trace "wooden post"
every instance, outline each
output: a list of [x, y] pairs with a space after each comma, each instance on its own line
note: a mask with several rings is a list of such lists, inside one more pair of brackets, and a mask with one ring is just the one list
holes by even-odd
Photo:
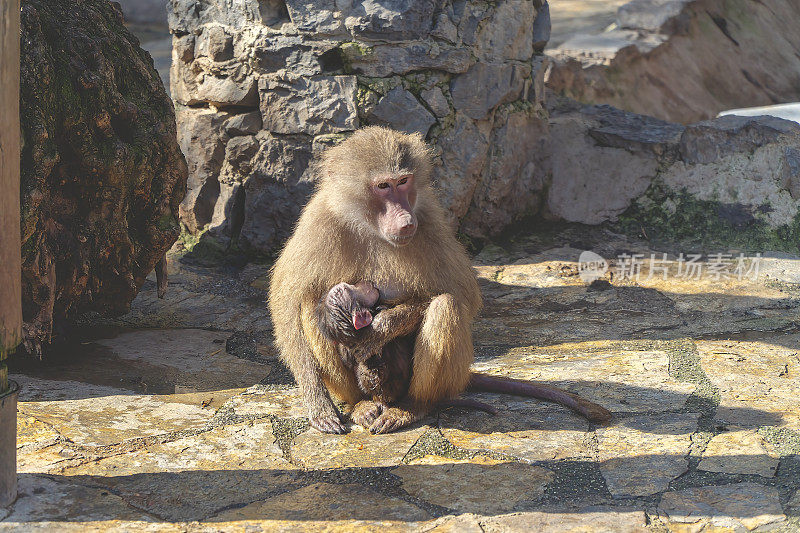
[[17, 347], [22, 337], [21, 293], [20, 180], [20, 125], [19, 112], [20, 90], [20, 0], [0, 0], [0, 289], [0, 396], [8, 390], [7, 371], [4, 359]]
[[17, 392], [16, 384], [9, 384], [6, 359], [22, 340], [21, 287], [20, 187], [20, 121], [19, 112], [20, 90], [20, 0], [0, 0], [0, 508], [9, 505], [17, 497], [16, 442], [17, 430], [16, 426]]

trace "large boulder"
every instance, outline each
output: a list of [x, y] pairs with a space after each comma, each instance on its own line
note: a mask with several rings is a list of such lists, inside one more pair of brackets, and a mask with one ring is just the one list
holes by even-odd
[[275, 1], [171, 0], [169, 6], [173, 40], [172, 93], [179, 107], [177, 128], [190, 166], [189, 193], [180, 210], [186, 228], [225, 247], [237, 245], [253, 253], [273, 253], [288, 236], [317, 179], [313, 163], [321, 151], [363, 125], [378, 124], [424, 135], [437, 150], [436, 175], [442, 198], [459, 230], [470, 237], [488, 238], [526, 215], [537, 213], [542, 203], [543, 179], [535, 157], [548, 130], [543, 104], [545, 62], [541, 53], [546, 35], [547, 4], [542, 0], [458, 1], [452, 0], [335, 2], [331, 0]]
[[607, 106], [585, 106], [572, 102], [565, 107], [551, 106], [550, 137], [543, 164], [549, 185], [545, 211], [550, 218], [588, 224], [611, 223], [647, 238], [696, 241], [702, 243], [719, 242], [757, 251], [780, 249], [796, 253], [800, 237], [800, 124], [773, 117], [726, 116], [686, 126], [627, 112]]
[[632, 0], [618, 9], [615, 24], [601, 33], [588, 23], [586, 33], [577, 29], [562, 43], [547, 52], [554, 62], [547, 84], [557, 93], [586, 103], [605, 104], [683, 124], [709, 119], [726, 109], [800, 100], [800, 3], [795, 0]]
[[138, 40], [125, 28], [119, 6], [105, 0], [63, 2], [56, 0], [25, 0], [22, 5], [21, 116], [23, 142], [21, 165], [23, 289], [23, 309], [28, 347], [36, 350], [49, 341], [54, 327], [83, 312], [125, 313], [146, 278], [179, 235], [178, 207], [186, 191], [187, 167], [177, 142], [174, 110], [148, 54], [139, 48]]

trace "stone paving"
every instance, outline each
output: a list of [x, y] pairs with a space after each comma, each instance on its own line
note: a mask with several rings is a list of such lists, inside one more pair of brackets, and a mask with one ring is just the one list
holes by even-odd
[[679, 277], [673, 254], [667, 279], [644, 265], [638, 280], [609, 275], [589, 286], [580, 277], [576, 258], [587, 248], [610, 260], [622, 254], [651, 254], [649, 246], [599, 229], [563, 228], [486, 247], [475, 259], [486, 305], [475, 326], [476, 370], [558, 384], [608, 406], [615, 415], [610, 425], [595, 426], [557, 405], [509, 396], [474, 395], [498, 408], [498, 415], [455, 409], [434, 413], [420, 423], [396, 434], [373, 436], [355, 427], [347, 436], [322, 435], [308, 428], [299, 394], [272, 347], [264, 290], [266, 265], [207, 267], [173, 256], [171, 284], [166, 300], [155, 299], [155, 285], [149, 281], [128, 315], [113, 321], [87, 317], [79, 340], [60, 349], [47, 366], [18, 361], [14, 377], [22, 386], [19, 420], [20, 497], [12, 507], [0, 511], [0, 531], [72, 530], [127, 531], [309, 530], [344, 531], [666, 531], [685, 532], [800, 531], [800, 259], [784, 255], [761, 260], [758, 280]]

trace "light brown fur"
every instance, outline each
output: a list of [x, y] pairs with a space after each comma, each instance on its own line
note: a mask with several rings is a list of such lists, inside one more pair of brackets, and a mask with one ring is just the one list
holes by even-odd
[[[403, 134], [381, 127], [369, 127], [356, 132], [345, 142], [325, 152], [321, 166], [321, 179], [315, 193], [303, 211], [294, 233], [272, 270], [269, 304], [273, 319], [276, 339], [281, 355], [299, 382], [312, 418], [337, 413], [325, 389], [345, 402], [355, 405], [362, 397], [352, 373], [347, 371], [330, 342], [322, 336], [314, 319], [314, 306], [330, 287], [340, 282], [354, 283], [367, 278], [390, 298], [400, 300], [430, 300], [415, 346], [409, 398], [417, 417], [442, 400], [455, 397], [468, 386], [473, 355], [471, 325], [482, 303], [476, 278], [464, 249], [458, 242], [430, 183], [431, 163], [430, 153], [421, 136]], [[415, 210], [418, 220], [418, 230], [407, 246], [397, 247], [384, 240], [377, 231], [369, 194], [370, 176], [382, 171], [397, 172], [405, 169], [414, 173], [417, 195]]]

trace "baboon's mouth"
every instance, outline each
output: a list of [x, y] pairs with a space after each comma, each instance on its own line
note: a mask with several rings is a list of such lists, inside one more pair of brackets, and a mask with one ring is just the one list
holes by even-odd
[[353, 313], [353, 325], [356, 330], [359, 330], [370, 325], [372, 321], [372, 314], [368, 311], [363, 310], [361, 311], [357, 311]]

